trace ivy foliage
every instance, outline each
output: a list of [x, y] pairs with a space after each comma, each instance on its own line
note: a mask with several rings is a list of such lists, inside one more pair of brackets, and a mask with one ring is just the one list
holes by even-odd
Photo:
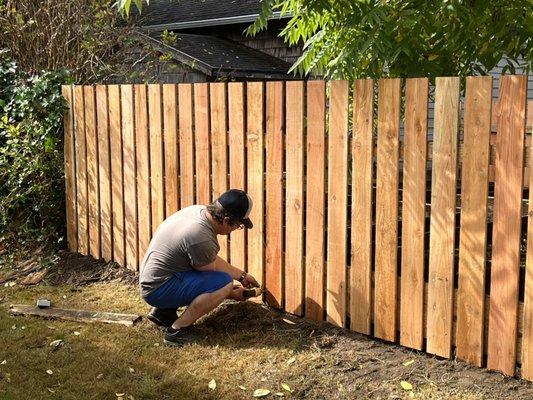
[[3, 237], [9, 236], [22, 243], [28, 240], [40, 242], [62, 242], [65, 228], [63, 146], [63, 117], [66, 107], [61, 94], [61, 85], [70, 81], [67, 71], [48, 72], [37, 75], [30, 75], [20, 71], [7, 50], [0, 50], [0, 231]]
[[400, 0], [264, 0], [261, 14], [253, 25], [246, 30], [248, 34], [253, 35], [266, 28], [273, 11], [280, 11], [282, 15], [290, 17], [285, 29], [280, 34], [290, 45], [304, 44], [304, 52], [291, 69], [302, 74], [313, 72], [333, 78], [444, 76], [463, 76], [486, 73], [496, 66], [502, 58], [507, 62], [504, 72], [513, 72], [518, 65], [527, 73], [531, 71], [533, 56], [533, 14], [531, 10], [531, 0], [515, 0], [500, 2], [485, 0], [442, 0], [436, 1]]

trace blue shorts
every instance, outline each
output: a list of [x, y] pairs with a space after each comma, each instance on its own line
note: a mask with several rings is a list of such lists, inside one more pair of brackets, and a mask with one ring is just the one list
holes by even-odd
[[176, 309], [176, 308], [189, 305], [195, 298], [204, 293], [212, 293], [222, 288], [233, 281], [228, 273], [217, 271], [205, 271], [189, 270], [187, 271], [174, 273], [172, 277], [162, 284], [161, 286], [144, 298], [147, 303], [156, 308], [169, 308]]

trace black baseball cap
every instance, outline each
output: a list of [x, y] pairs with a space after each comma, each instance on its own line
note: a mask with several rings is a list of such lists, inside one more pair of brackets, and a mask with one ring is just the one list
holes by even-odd
[[251, 199], [246, 192], [238, 189], [230, 189], [221, 195], [217, 200], [220, 205], [234, 218], [240, 221], [246, 228], [250, 229], [254, 226], [249, 218], [253, 203]]

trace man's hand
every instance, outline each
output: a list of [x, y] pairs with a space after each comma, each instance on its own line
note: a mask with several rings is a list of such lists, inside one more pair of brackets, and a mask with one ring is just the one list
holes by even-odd
[[260, 286], [256, 279], [250, 274], [248, 273], [246, 273], [241, 283], [245, 288], [258, 287]]

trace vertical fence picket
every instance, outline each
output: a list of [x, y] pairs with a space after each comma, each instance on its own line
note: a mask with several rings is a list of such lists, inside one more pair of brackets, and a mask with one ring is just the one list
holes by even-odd
[[406, 83], [404, 154], [402, 209], [402, 245], [401, 268], [400, 343], [405, 346], [421, 350], [424, 336], [423, 324], [424, 308], [424, 236], [426, 189], [427, 147], [428, 78], [408, 79]]
[[[527, 233], [527, 247], [525, 273], [523, 315], [522, 345], [521, 358], [521, 377], [533, 382], [533, 189], [533, 177], [531, 161], [533, 158], [533, 147], [530, 141], [530, 146], [528, 150], [530, 163], [529, 166], [529, 203]], [[533, 123], [533, 100], [528, 100], [526, 123], [526, 130], [532, 133]]]
[[284, 121], [283, 82], [267, 82], [266, 99], [266, 208], [266, 239], [265, 262], [267, 294], [267, 301], [272, 307], [281, 308], [283, 304], [283, 289], [282, 285], [283, 263], [283, 171]]
[[195, 200], [194, 169], [194, 150], [193, 127], [193, 107], [192, 84], [179, 84], [178, 88], [179, 124], [179, 146], [180, 162], [179, 166], [180, 172], [180, 209], [194, 204]]
[[516, 358], [519, 268], [519, 259], [521, 219], [521, 205], [523, 181], [523, 156], [526, 110], [527, 76], [503, 76], [500, 81], [500, 111], [496, 147], [495, 170], [494, 208], [489, 322], [487, 367], [502, 372], [507, 375], [514, 375]]
[[[227, 109], [226, 98], [226, 83], [210, 83], [211, 131], [212, 169], [212, 198], [215, 199], [225, 192], [228, 188], [227, 155], [227, 134], [226, 113]], [[220, 247], [219, 256], [228, 261], [229, 261], [229, 246], [227, 236], [222, 236], [218, 238]]]
[[125, 241], [126, 267], [131, 270], [138, 271], [138, 246], [137, 213], [136, 167], [135, 152], [134, 113], [133, 85], [122, 85], [121, 89], [122, 119], [123, 160], [124, 176], [124, 201]]
[[76, 194], [76, 177], [74, 127], [74, 106], [72, 90], [72, 86], [68, 85], [62, 85], [62, 94], [68, 105], [68, 109], [64, 121], [65, 138], [64, 141], [64, 156], [66, 204], [67, 240], [68, 249], [74, 252], [78, 251], [77, 238]]
[[120, 85], [111, 85], [108, 87], [109, 121], [110, 147], [111, 155], [111, 176], [112, 198], [113, 241], [113, 260], [123, 267], [125, 263], [124, 222], [123, 193], [123, 170], [121, 120]]
[[150, 84], [148, 87], [148, 108], [150, 151], [150, 171], [151, 175], [150, 180], [151, 191], [152, 235], [154, 234], [160, 224], [164, 219], [165, 210], [164, 199], [164, 166], [161, 107], [161, 86], [158, 84]]
[[286, 251], [285, 266], [285, 310], [295, 315], [303, 315], [304, 289], [303, 252], [303, 185], [304, 161], [303, 157], [304, 137], [303, 127], [304, 95], [304, 86], [302, 81], [286, 82], [286, 147], [286, 207], [285, 230], [285, 247]]
[[[229, 127], [228, 139], [229, 143], [229, 157], [230, 187], [239, 189], [246, 190], [246, 176], [245, 165], [246, 161], [244, 141], [245, 129], [244, 86], [243, 83], [232, 82], [228, 84], [228, 105]], [[246, 269], [246, 229], [233, 231], [230, 238], [230, 255], [231, 263], [239, 268]]]
[[177, 211], [179, 207], [179, 190], [178, 186], [179, 170], [179, 164], [177, 134], [177, 86], [174, 84], [163, 84], [163, 134], [164, 148], [165, 194], [165, 214], [167, 217]]
[[459, 95], [460, 83], [459, 78], [436, 78], [435, 110], [435, 128], [433, 146], [432, 184], [431, 205], [429, 271], [427, 316], [427, 352], [448, 358], [451, 354], [452, 334], [454, 265], [454, 252], [456, 197], [457, 143], [459, 115]]
[[246, 143], [247, 151], [247, 192], [253, 200], [253, 207], [250, 216], [254, 226], [247, 234], [248, 243], [247, 254], [247, 262], [248, 272], [256, 278], [261, 285], [265, 283], [264, 276], [264, 218], [263, 214], [265, 206], [264, 191], [264, 155], [263, 151], [264, 145], [264, 84], [261, 82], [249, 82], [246, 87], [247, 93], [246, 97], [247, 107]]
[[492, 94], [492, 77], [486, 77], [467, 77], [466, 82], [466, 94], [464, 118], [464, 137], [461, 185], [461, 225], [460, 229], [457, 325], [456, 345], [458, 358], [481, 367], [483, 356], [485, 289], [485, 265], [487, 222], [488, 179]]
[[328, 189], [327, 202], [327, 290], [326, 294], [327, 310], [327, 320], [338, 326], [344, 326], [346, 319], [346, 301], [347, 245], [346, 241], [347, 229], [348, 147], [348, 107], [349, 85], [348, 81], [331, 81], [330, 86], [330, 105], [329, 124], [330, 122], [328, 149], [328, 170], [327, 185]]
[[399, 153], [400, 115], [400, 79], [383, 79], [379, 81], [377, 157], [376, 208], [375, 292], [374, 319], [375, 336], [385, 340], [394, 341], [396, 337], [397, 283], [398, 211]]
[[352, 194], [351, 227], [351, 258], [350, 281], [350, 304], [351, 330], [370, 335], [371, 324], [372, 290], [372, 267], [371, 262], [372, 240], [372, 183], [373, 151], [374, 145], [372, 124], [374, 96], [373, 81], [367, 78], [366, 80], [356, 80], [354, 86], [352, 161]]
[[197, 203], [206, 205], [212, 202], [211, 183], [211, 161], [209, 111], [209, 83], [196, 83], [194, 86], [194, 106], [195, 134], [196, 168], [196, 198]]
[[74, 86], [74, 128], [75, 150], [76, 184], [76, 196], [77, 222], [77, 235], [78, 251], [82, 254], [88, 254], [89, 248], [88, 223], [88, 209], [87, 186], [86, 140], [85, 132], [84, 111], [84, 103], [83, 86]]
[[109, 135], [109, 118], [107, 94], [107, 87], [99, 84], [96, 88], [96, 109], [98, 140], [98, 164], [99, 186], [100, 210], [100, 231], [101, 253], [102, 258], [106, 261], [112, 261], [112, 230], [111, 179], [110, 150]]
[[137, 183], [138, 223], [138, 250], [139, 260], [141, 264], [146, 253], [151, 237], [151, 227], [150, 182], [150, 155], [148, 123], [147, 94], [147, 89], [146, 85], [137, 84], [134, 89], [135, 91], [135, 136]]
[[307, 128], [307, 138], [306, 157], [307, 161], [306, 178], [306, 197], [305, 206], [306, 222], [305, 231], [306, 235], [305, 264], [305, 316], [319, 322], [323, 320], [325, 307], [324, 284], [325, 263], [324, 258], [325, 242], [324, 238], [325, 220], [325, 152], [326, 148], [325, 133], [326, 102], [325, 93], [325, 81], [317, 80], [307, 82], [307, 112], [306, 116]]

